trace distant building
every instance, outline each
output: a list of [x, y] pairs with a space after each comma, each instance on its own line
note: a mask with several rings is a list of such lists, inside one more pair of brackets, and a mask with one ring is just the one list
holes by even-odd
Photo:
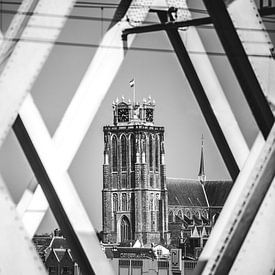
[[111, 263], [117, 275], [118, 274], [135, 274], [139, 275], [144, 274], [151, 275], [160, 274], [166, 275], [171, 274], [171, 265], [168, 257], [164, 257], [158, 256], [158, 248], [160, 256], [162, 252], [160, 246], [158, 247], [144, 248], [122, 247], [105, 247], [105, 253], [107, 258], [111, 260]]
[[204, 169], [203, 143], [201, 149], [201, 155], [198, 179], [194, 180], [166, 178], [164, 139], [164, 127], [154, 126], [154, 113], [155, 103], [150, 97], [141, 103], [133, 102], [125, 102], [124, 98], [120, 101], [113, 102], [113, 126], [104, 126], [104, 151], [102, 204], [103, 210], [103, 242], [108, 243], [121, 243], [132, 242], [138, 239], [144, 244], [159, 243], [175, 246], [184, 247], [186, 254], [197, 257], [206, 241], [232, 187], [232, 181], [207, 181]]
[[50, 235], [47, 234], [43, 235], [34, 235], [33, 241], [38, 252], [45, 265], [47, 271], [49, 275], [81, 275], [81, 273], [78, 265], [74, 259], [73, 255], [69, 247], [65, 238], [59, 234], [60, 230], [55, 230], [55, 233]]
[[231, 189], [232, 185], [232, 181], [208, 181], [202, 182], [198, 180], [174, 179], [167, 178], [168, 198], [168, 206], [169, 212], [168, 217], [169, 221], [168, 224], [170, 235], [170, 245], [177, 247], [181, 247], [183, 251], [183, 255], [197, 259], [210, 234], [220, 212]]
[[40, 257], [43, 262], [44, 264], [45, 262], [45, 251], [49, 246], [53, 237], [53, 235], [51, 234], [43, 234], [41, 235], [35, 235], [32, 240], [38, 253]]
[[[206, 179], [204, 167], [204, 151], [202, 142], [198, 179], [166, 178], [164, 139], [164, 127], [154, 126], [154, 114], [155, 102], [150, 98], [142, 103], [126, 103], [124, 99], [113, 103], [113, 111], [114, 117], [113, 126], [104, 126], [104, 153], [102, 202], [103, 212], [103, 248], [107, 257], [119, 274], [171, 274], [173, 265], [169, 252], [166, 248], [180, 248], [182, 253], [182, 272], [189, 275], [195, 267], [199, 256], [209, 236], [219, 214], [232, 187], [232, 181], [210, 181]], [[33, 238], [36, 248], [50, 275], [81, 275], [80, 270], [66, 241], [60, 232], [56, 230], [52, 235], [37, 235]]]

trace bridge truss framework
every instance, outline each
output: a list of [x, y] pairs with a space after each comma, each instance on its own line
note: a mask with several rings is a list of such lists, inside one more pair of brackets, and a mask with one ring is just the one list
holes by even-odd
[[[183, 1], [171, 0], [145, 0], [121, 1], [112, 21], [99, 46], [53, 137], [52, 138], [29, 92], [44, 64], [76, 1], [70, 0], [23, 0], [6, 33], [0, 36], [0, 147], [12, 127], [36, 178], [26, 190], [17, 206], [12, 202], [3, 179], [0, 180], [0, 210], [2, 221], [0, 228], [0, 238], [3, 248], [0, 253], [0, 270], [5, 274], [46, 274], [43, 266], [30, 240], [35, 233], [50, 205], [60, 227], [64, 233], [84, 274], [114, 274], [112, 269], [100, 247], [92, 224], [68, 174], [68, 169], [101, 103], [118, 71], [121, 64], [137, 33], [156, 31], [165, 31], [198, 103], [228, 170], [234, 181], [234, 185], [215, 227], [202, 253], [196, 270], [196, 274], [272, 274], [275, 267], [275, 236], [272, 231], [275, 224], [275, 217], [272, 212], [275, 207], [275, 133], [274, 118], [270, 106], [275, 103], [275, 77], [267, 77], [275, 73], [274, 47], [262, 22], [261, 15], [268, 14], [270, 6], [264, 7], [259, 11], [254, 1], [246, 0], [223, 1], [219, 0], [202, 0], [210, 16], [199, 19], [193, 19], [187, 3]], [[222, 87], [196, 29], [200, 24], [213, 24], [244, 95], [256, 121], [260, 131], [250, 151], [224, 93]], [[161, 24], [143, 27], [142, 23], [149, 12], [157, 12]], [[190, 38], [188, 45], [184, 44], [178, 29], [183, 27]], [[194, 48], [206, 54], [199, 57], [190, 53]], [[35, 43], [37, 37], [47, 43]], [[58, 16], [47, 17], [40, 14], [53, 14]], [[18, 261], [16, 265], [12, 264], [15, 256]], [[16, 237], [16, 244], [11, 241]]]

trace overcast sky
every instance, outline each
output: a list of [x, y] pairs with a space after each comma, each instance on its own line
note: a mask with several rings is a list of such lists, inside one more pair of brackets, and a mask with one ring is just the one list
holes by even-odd
[[[135, 50], [129, 51], [80, 148], [69, 169], [69, 173], [95, 227], [101, 230], [101, 201], [102, 179], [103, 149], [103, 125], [112, 125], [112, 101], [123, 95], [126, 99], [132, 98], [132, 91], [129, 86], [129, 82], [134, 76], [136, 83], [136, 98], [141, 101], [143, 97], [151, 96], [156, 102], [155, 121], [156, 125], [165, 127], [165, 141], [167, 176], [196, 179], [199, 167], [201, 135], [205, 136], [205, 167], [207, 179], [231, 179], [227, 171], [184, 75], [165, 33], [160, 32], [149, 34], [139, 34], [134, 43]], [[98, 20], [75, 20], [69, 19], [59, 39], [61, 41], [82, 43], [92, 45], [88, 47], [62, 46], [55, 46], [32, 90], [32, 94], [51, 134], [53, 134], [64, 112], [79, 84], [84, 73], [94, 54], [96, 49], [93, 45], [97, 45], [110, 22]], [[19, 199], [32, 177], [32, 173], [15, 137], [12, 131], [0, 151], [0, 170], [16, 203]], [[253, 142], [257, 130], [240, 93], [239, 87], [228, 63], [224, 56], [212, 54], [210, 58], [215, 68], [234, 111], [249, 145]], [[200, 33], [207, 50], [214, 53], [221, 53], [222, 49], [212, 29], [199, 29]], [[97, 8], [87, 9], [75, 8], [73, 14], [88, 17], [101, 17], [101, 9]], [[49, 215], [40, 228], [39, 232], [50, 232], [54, 226]], [[1, 16], [2, 30], [6, 30], [12, 15], [5, 14]], [[103, 19], [111, 19], [114, 9], [103, 9]], [[150, 15], [147, 20], [154, 22], [159, 22], [154, 15]], [[194, 7], [204, 8], [199, 5], [199, 1], [191, 0]], [[4, 9], [12, 9], [12, 5], [3, 5]], [[119, 3], [111, 0], [102, 2]], [[183, 40], [185, 35], [181, 30]]]

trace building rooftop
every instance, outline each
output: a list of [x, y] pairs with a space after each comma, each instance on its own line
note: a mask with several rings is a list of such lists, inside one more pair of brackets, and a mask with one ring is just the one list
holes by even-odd
[[49, 247], [53, 249], [68, 249], [69, 247], [67, 242], [65, 238], [60, 236], [54, 236], [52, 239], [51, 243], [50, 243]]
[[150, 95], [147, 99], [143, 99], [142, 103], [137, 102], [133, 102], [129, 99], [127, 102], [123, 96], [121, 100], [117, 98], [115, 102], [114, 100], [112, 105], [113, 107], [114, 125], [122, 126], [123, 125], [153, 125], [154, 123], [154, 115], [155, 101], [151, 99]]
[[209, 181], [209, 180], [202, 183], [198, 180], [187, 179], [173, 178], [167, 178], [168, 200], [168, 205], [182, 205], [188, 207], [207, 207], [207, 200], [210, 207], [222, 207], [226, 200], [233, 185], [233, 181]]
[[224, 204], [230, 192], [233, 185], [233, 182], [231, 181], [206, 181], [204, 184], [205, 189], [208, 200], [210, 206], [222, 207]]
[[190, 207], [206, 207], [208, 206], [207, 202], [203, 188], [203, 186], [200, 181], [196, 180], [183, 179], [175, 178], [167, 178], [168, 200], [168, 204], [171, 205], [182, 205]]

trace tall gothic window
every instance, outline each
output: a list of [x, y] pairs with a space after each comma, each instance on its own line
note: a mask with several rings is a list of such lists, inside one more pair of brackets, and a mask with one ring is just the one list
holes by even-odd
[[150, 203], [150, 210], [151, 214], [150, 212], [151, 218], [151, 231], [154, 231], [155, 227], [154, 214], [154, 210], [153, 212], [154, 208], [154, 198], [153, 194], [151, 194]]
[[126, 138], [124, 135], [122, 135], [121, 140], [121, 152], [122, 166], [122, 170], [125, 171], [126, 171], [127, 167], [127, 153]]
[[155, 163], [156, 171], [160, 170], [159, 169], [159, 138], [157, 134], [155, 141]]
[[122, 175], [121, 180], [122, 184], [121, 185], [122, 188], [127, 188], [127, 179], [126, 174], [122, 174], [121, 177]]
[[153, 187], [154, 183], [154, 175], [150, 175], [150, 186]]
[[115, 194], [113, 194], [113, 211], [118, 211], [118, 196], [115, 192]]
[[131, 171], [134, 171], [135, 169], [135, 138], [133, 134], [130, 137], [130, 150], [131, 166]]
[[174, 212], [170, 211], [168, 216], [168, 220], [169, 222], [173, 222], [173, 213]]
[[156, 213], [155, 211], [156, 215], [156, 230], [159, 230], [159, 218], [160, 220], [159, 211], [159, 204], [158, 193], [155, 201], [155, 205]]
[[127, 197], [126, 193], [123, 193], [122, 196], [122, 211], [127, 211]]
[[112, 139], [112, 157], [113, 171], [116, 172], [117, 172], [117, 140], [116, 136], [113, 136]]
[[150, 203], [150, 211], [153, 211], [154, 209], [153, 196], [153, 194], [151, 194]]
[[153, 168], [153, 139], [152, 135], [150, 135], [149, 142], [149, 165], [151, 171]]
[[130, 233], [130, 223], [127, 217], [125, 216], [123, 216], [121, 220], [121, 242], [124, 242], [130, 239], [131, 238]]

